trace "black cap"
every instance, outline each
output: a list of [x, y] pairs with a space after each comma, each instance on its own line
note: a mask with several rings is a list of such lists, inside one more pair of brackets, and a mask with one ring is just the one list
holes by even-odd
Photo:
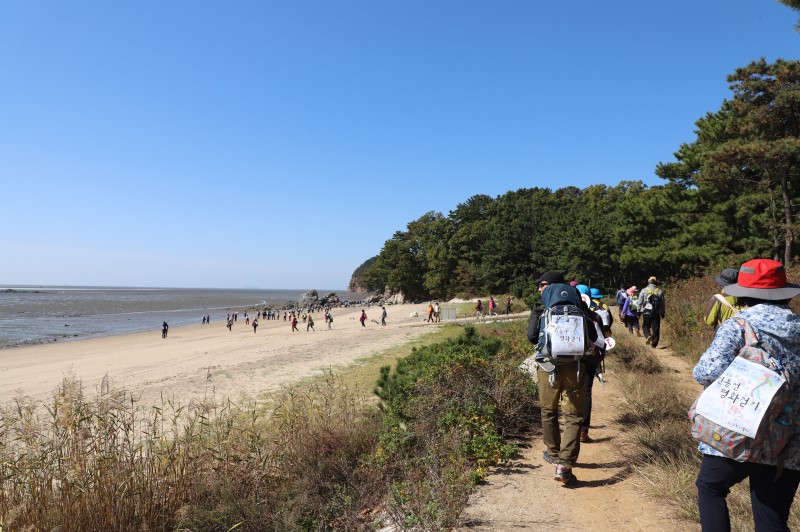
[[722, 286], [726, 286], [737, 283], [738, 279], [739, 269], [727, 268], [722, 271], [720, 275], [715, 277], [715, 281]]
[[550, 271], [543, 273], [537, 281], [539, 283], [546, 282], [550, 284], [565, 283], [565, 279], [561, 273], [553, 271]]

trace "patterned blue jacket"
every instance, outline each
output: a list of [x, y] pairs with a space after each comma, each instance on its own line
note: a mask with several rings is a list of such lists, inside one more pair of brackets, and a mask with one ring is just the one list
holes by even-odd
[[[796, 416], [794, 420], [795, 432], [785, 452], [784, 467], [795, 470], [800, 470], [800, 316], [796, 315], [785, 305], [759, 304], [739, 312], [736, 316], [743, 318], [751, 324], [761, 340], [769, 343], [781, 357], [785, 367], [794, 378], [790, 384], [793, 397], [792, 406]], [[734, 319], [728, 319], [719, 327], [713, 340], [708, 348], [701, 356], [693, 371], [693, 376], [700, 384], [707, 386], [719, 377], [733, 360], [744, 343], [743, 330]], [[700, 452], [711, 455], [722, 456], [722, 454], [701, 442], [699, 446]], [[761, 463], [774, 464], [774, 462], [765, 461]]]

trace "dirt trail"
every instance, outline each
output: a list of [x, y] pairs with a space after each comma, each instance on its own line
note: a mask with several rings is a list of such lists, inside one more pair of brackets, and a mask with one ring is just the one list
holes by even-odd
[[[554, 467], [542, 460], [543, 446], [540, 433], [533, 434], [525, 445], [520, 458], [507, 466], [494, 471], [472, 497], [460, 520], [460, 531], [556, 530], [591, 530], [595, 531], [648, 530], [697, 531], [700, 526], [673, 519], [666, 504], [647, 497], [638, 485], [641, 481], [627, 466], [618, 450], [624, 427], [615, 421], [618, 416], [621, 393], [618, 382], [620, 369], [609, 372], [605, 386], [595, 382], [593, 393], [592, 427], [590, 433], [594, 443], [582, 444], [579, 459], [574, 471], [579, 481], [575, 488], [567, 488], [553, 480]], [[655, 351], [662, 363], [672, 371], [691, 379], [691, 367], [662, 346]], [[615, 335], [629, 334], [620, 327], [615, 329]]]

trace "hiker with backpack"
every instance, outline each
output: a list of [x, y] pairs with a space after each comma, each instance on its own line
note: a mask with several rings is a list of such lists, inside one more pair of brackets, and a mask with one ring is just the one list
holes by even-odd
[[[566, 284], [563, 275], [554, 271], [547, 271], [537, 281], [543, 307], [540, 313], [535, 307], [531, 311], [527, 333], [528, 339], [534, 346], [542, 419], [543, 442], [546, 448], [543, 455], [545, 461], [556, 466], [554, 479], [568, 486], [578, 481], [572, 471], [580, 451], [580, 429], [583, 422], [584, 395], [587, 376], [585, 354], [598, 339], [597, 329], [592, 325], [591, 312], [581, 298], [577, 289]], [[559, 405], [564, 419], [563, 435], [559, 425]]]
[[[800, 482], [800, 423], [791, 420], [791, 412], [800, 412], [800, 317], [792, 312], [788, 305], [790, 299], [800, 294], [800, 285], [788, 283], [783, 265], [771, 259], [756, 259], [743, 263], [736, 282], [723, 287], [724, 294], [737, 297], [743, 311], [720, 325], [709, 347], [701, 356], [693, 371], [694, 378], [714, 393], [714, 387], [722, 387], [724, 391], [708, 396], [722, 409], [736, 410], [740, 420], [752, 416], [746, 424], [749, 431], [756, 426], [755, 437], [742, 439], [744, 447], [732, 445], [734, 436], [742, 438], [743, 429], [733, 427], [703, 431], [694, 430], [698, 412], [689, 412], [693, 423], [693, 436], [700, 441], [699, 449], [703, 456], [697, 480], [699, 512], [703, 530], [731, 530], [726, 498], [732, 486], [748, 478], [755, 530], [786, 530], [791, 505]], [[743, 386], [724, 378], [751, 363], [756, 369], [756, 380], [743, 380]], [[762, 385], [779, 383], [771, 389]], [[753, 413], [758, 411], [763, 418], [759, 418]]]
[[641, 336], [639, 324], [638, 299], [636, 295], [637, 289], [636, 285], [626, 289], [626, 298], [622, 307], [622, 320], [631, 335], [635, 332], [637, 336]]
[[[581, 424], [579, 438], [581, 443], [590, 443], [594, 442], [589, 436], [593, 403], [592, 394], [595, 377], [603, 381], [598, 375], [602, 375], [606, 347], [604, 343], [602, 346], [593, 346], [593, 352], [584, 357], [587, 373], [584, 396], [583, 420]], [[600, 301], [603, 297], [597, 288], [589, 288], [584, 285], [576, 285], [582, 296], [588, 296], [589, 302], [589, 309], [592, 313], [592, 318], [598, 330], [598, 338], [611, 337], [611, 325], [612, 317], [608, 308]], [[583, 297], [585, 302], [587, 297]]]
[[591, 310], [600, 317], [602, 324], [602, 329], [604, 336], [608, 337], [611, 336], [611, 328], [613, 324], [613, 316], [609, 307], [602, 301], [605, 296], [601, 294], [601, 291], [597, 288], [590, 288], [590, 295], [591, 299], [590, 310]]
[[[715, 328], [741, 310], [736, 297], [718, 293], [712, 296], [709, 300], [704, 311], [704, 320], [706, 324]], [[715, 277], [715, 282], [724, 288], [729, 285], [736, 283], [738, 279], [738, 269], [726, 268], [719, 275]]]
[[652, 276], [648, 280], [648, 285], [640, 292], [638, 300], [638, 310], [642, 317], [642, 327], [644, 335], [646, 338], [646, 343], [656, 349], [659, 342], [661, 321], [665, 316], [665, 304], [663, 290], [658, 287], [658, 281], [656, 277]]
[[624, 318], [622, 312], [623, 306], [627, 297], [626, 289], [622, 285], [616, 293], [615, 298], [620, 322], [624, 323]]

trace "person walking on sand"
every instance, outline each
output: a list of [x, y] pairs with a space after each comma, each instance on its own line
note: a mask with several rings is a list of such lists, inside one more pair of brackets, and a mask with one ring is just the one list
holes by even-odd
[[327, 322], [328, 326], [328, 330], [332, 330], [332, 326], [333, 320], [332, 314], [330, 310], [328, 310], [326, 314]]
[[387, 312], [384, 305], [383, 307], [382, 305], [381, 320], [381, 324], [382, 326], [386, 326], [386, 322]]
[[227, 322], [226, 327], [230, 330], [228, 331], [232, 331], [232, 327], [233, 321], [230, 317], [227, 320]]
[[299, 332], [299, 328], [298, 330], [297, 325], [298, 322], [296, 316], [292, 315], [291, 318], [291, 328], [292, 332]]
[[252, 324], [253, 330], [255, 335], [258, 324], [258, 318], [254, 318]]
[[359, 320], [361, 323], [362, 327], [365, 327], [365, 322], [367, 321], [367, 317], [366, 313], [364, 309], [362, 309], [361, 314]]
[[167, 338], [168, 332], [169, 327], [167, 322], [165, 320], [162, 324], [162, 338]]
[[[775, 353], [774, 369], [788, 373], [789, 401], [782, 412], [800, 412], [800, 390], [797, 386], [797, 378], [800, 374], [800, 317], [789, 308], [789, 300], [800, 294], [800, 285], [788, 283], [784, 266], [779, 262], [769, 259], [755, 259], [744, 263], [739, 270], [737, 282], [723, 287], [724, 294], [736, 297], [743, 310], [720, 325], [709, 347], [701, 356], [693, 371], [693, 376], [697, 382], [706, 387], [718, 380], [735, 359], [745, 344], [756, 340]], [[698, 446], [702, 459], [696, 483], [701, 526], [703, 531], [726, 531], [731, 529], [727, 500], [730, 488], [748, 478], [755, 531], [786, 531], [790, 512], [800, 481], [800, 422], [788, 423], [791, 428], [788, 442], [780, 452], [778, 460], [761, 458], [750, 461], [735, 461], [702, 441]], [[735, 401], [744, 402], [750, 394], [739, 389]], [[774, 420], [783, 426], [786, 418]], [[745, 338], [754, 332], [757, 339]], [[748, 324], [752, 331], [746, 332]]]
[[309, 314], [307, 317], [307, 324], [306, 331], [308, 332], [310, 328], [310, 330], [315, 332], [314, 323], [312, 316]]

